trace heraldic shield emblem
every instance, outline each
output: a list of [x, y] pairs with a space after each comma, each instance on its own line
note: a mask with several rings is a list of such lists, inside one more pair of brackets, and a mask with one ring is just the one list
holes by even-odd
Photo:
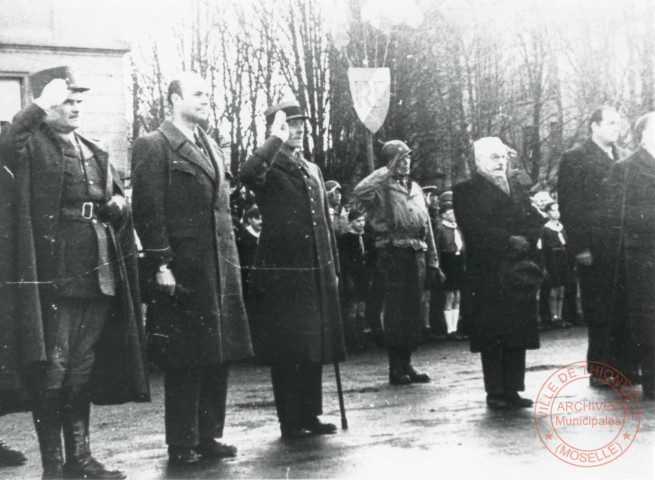
[[373, 134], [379, 130], [384, 122], [388, 111], [390, 96], [390, 72], [389, 68], [349, 68], [348, 73], [350, 89], [353, 100], [354, 106], [359, 118]]

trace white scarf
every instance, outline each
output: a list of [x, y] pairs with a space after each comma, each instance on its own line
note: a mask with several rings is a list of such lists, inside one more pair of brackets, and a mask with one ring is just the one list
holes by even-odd
[[246, 230], [258, 239], [260, 235], [260, 232], [255, 231], [251, 225], [246, 226]]
[[454, 230], [454, 239], [457, 249], [457, 254], [461, 253], [463, 246], [463, 241], [460, 233], [457, 227], [456, 222], [451, 222], [447, 220], [443, 219], [442, 222], [443, 225]]
[[562, 232], [563, 230], [563, 226], [559, 221], [549, 220], [545, 225], [545, 227], [550, 229], [558, 233], [558, 237], [562, 245], [566, 245], [566, 241], [564, 237]]

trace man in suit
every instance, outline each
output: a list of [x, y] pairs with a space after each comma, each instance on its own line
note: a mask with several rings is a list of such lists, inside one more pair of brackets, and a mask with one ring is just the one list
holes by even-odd
[[[107, 153], [94, 142], [77, 133], [86, 87], [81, 86], [70, 67], [58, 67], [33, 74], [29, 80], [35, 101], [16, 115], [11, 125], [4, 129], [0, 138], [3, 166], [13, 176], [15, 196], [12, 203], [16, 225], [17, 258], [14, 275], [18, 286], [10, 293], [16, 299], [14, 315], [3, 318], [3, 333], [15, 332], [15, 342], [3, 345], [3, 364], [7, 348], [14, 348], [20, 373], [29, 392], [45, 478], [125, 478], [122, 472], [108, 470], [91, 455], [89, 440], [89, 420], [90, 402], [109, 404], [149, 400], [149, 394], [142, 350], [141, 303], [136, 281], [135, 246], [132, 226], [121, 183], [109, 162]], [[62, 429], [65, 449], [64, 465], [61, 442]], [[5, 323], [13, 320], [11, 329]]]
[[229, 366], [230, 362], [249, 357], [252, 353], [248, 323], [242, 298], [240, 270], [229, 205], [230, 186], [229, 159], [199, 126], [207, 121], [209, 113], [208, 86], [201, 77], [192, 73], [185, 73], [169, 84], [168, 97], [173, 120], [164, 122], [157, 130], [138, 138], [133, 145], [133, 172], [135, 225], [145, 252], [142, 279], [150, 285], [147, 328], [154, 358], [165, 372], [165, 423], [170, 465], [183, 466], [197, 463], [200, 457], [217, 458], [236, 455], [236, 448], [216, 441], [223, 434]]
[[251, 322], [256, 356], [261, 361], [270, 365], [274, 396], [282, 437], [287, 438], [336, 433], [336, 425], [318, 420], [322, 410], [322, 365], [344, 360], [345, 352], [337, 279], [339, 265], [335, 235], [330, 219], [326, 192], [320, 168], [301, 157], [306, 117], [295, 100], [270, 107], [265, 113], [271, 136], [244, 164], [241, 171], [241, 181], [255, 192], [263, 223], [249, 290], [253, 305]]
[[[619, 159], [620, 152], [615, 144], [620, 132], [620, 117], [615, 109], [605, 106], [597, 109], [589, 119], [590, 138], [582, 144], [564, 153], [559, 167], [558, 184], [558, 199], [561, 215], [561, 221], [568, 233], [568, 249], [574, 260], [579, 276], [584, 319], [588, 327], [588, 360], [612, 364], [610, 321], [609, 317], [611, 292], [611, 273], [608, 269], [607, 230], [604, 224], [604, 214], [609, 193], [608, 180], [612, 165]], [[592, 377], [591, 386], [602, 387], [608, 384]]]
[[497, 137], [485, 137], [474, 142], [476, 171], [470, 179], [455, 186], [453, 190], [454, 211], [467, 247], [467, 281], [464, 288], [463, 302], [467, 302], [466, 328], [472, 352], [480, 352], [488, 407], [493, 409], [530, 408], [534, 402], [519, 395], [524, 389], [526, 350], [539, 348], [539, 337], [536, 307], [536, 295], [541, 279], [541, 271], [535, 262], [537, 258], [537, 243], [542, 225], [541, 217], [532, 207], [527, 189], [514, 178], [508, 179], [506, 174], [509, 150]]

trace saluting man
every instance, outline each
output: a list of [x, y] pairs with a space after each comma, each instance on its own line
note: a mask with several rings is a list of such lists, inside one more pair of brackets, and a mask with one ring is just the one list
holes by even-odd
[[[148, 401], [149, 395], [142, 351], [141, 304], [136, 278], [135, 249], [133, 230], [120, 179], [112, 169], [107, 154], [99, 145], [78, 133], [86, 87], [79, 84], [71, 67], [58, 67], [33, 74], [29, 79], [35, 101], [17, 114], [0, 138], [3, 166], [13, 175], [15, 197], [12, 203], [17, 224], [17, 248], [15, 300], [16, 364], [26, 368], [24, 379], [30, 393], [34, 422], [40, 446], [44, 478], [125, 478], [123, 472], [107, 469], [91, 455], [89, 440], [89, 415], [91, 398], [97, 403], [114, 404], [130, 401]], [[65, 447], [65, 465], [61, 445], [62, 429]]]
[[336, 425], [321, 422], [318, 417], [322, 412], [322, 364], [344, 360], [345, 351], [337, 287], [338, 259], [334, 230], [331, 224], [325, 187], [320, 169], [303, 158], [301, 153], [306, 117], [296, 101], [281, 103], [268, 109], [265, 114], [271, 135], [261, 148], [257, 149], [242, 167], [241, 181], [255, 192], [263, 223], [249, 291], [254, 305], [251, 321], [256, 357], [271, 366], [273, 388], [282, 437], [295, 438], [313, 434], [330, 434], [336, 432]]

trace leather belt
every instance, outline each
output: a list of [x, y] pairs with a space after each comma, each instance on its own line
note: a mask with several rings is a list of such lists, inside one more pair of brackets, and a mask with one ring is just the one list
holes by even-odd
[[80, 204], [76, 205], [63, 206], [60, 211], [61, 215], [67, 218], [73, 218], [89, 220], [97, 218], [96, 214], [96, 210], [99, 205], [97, 202], [85, 202]]

